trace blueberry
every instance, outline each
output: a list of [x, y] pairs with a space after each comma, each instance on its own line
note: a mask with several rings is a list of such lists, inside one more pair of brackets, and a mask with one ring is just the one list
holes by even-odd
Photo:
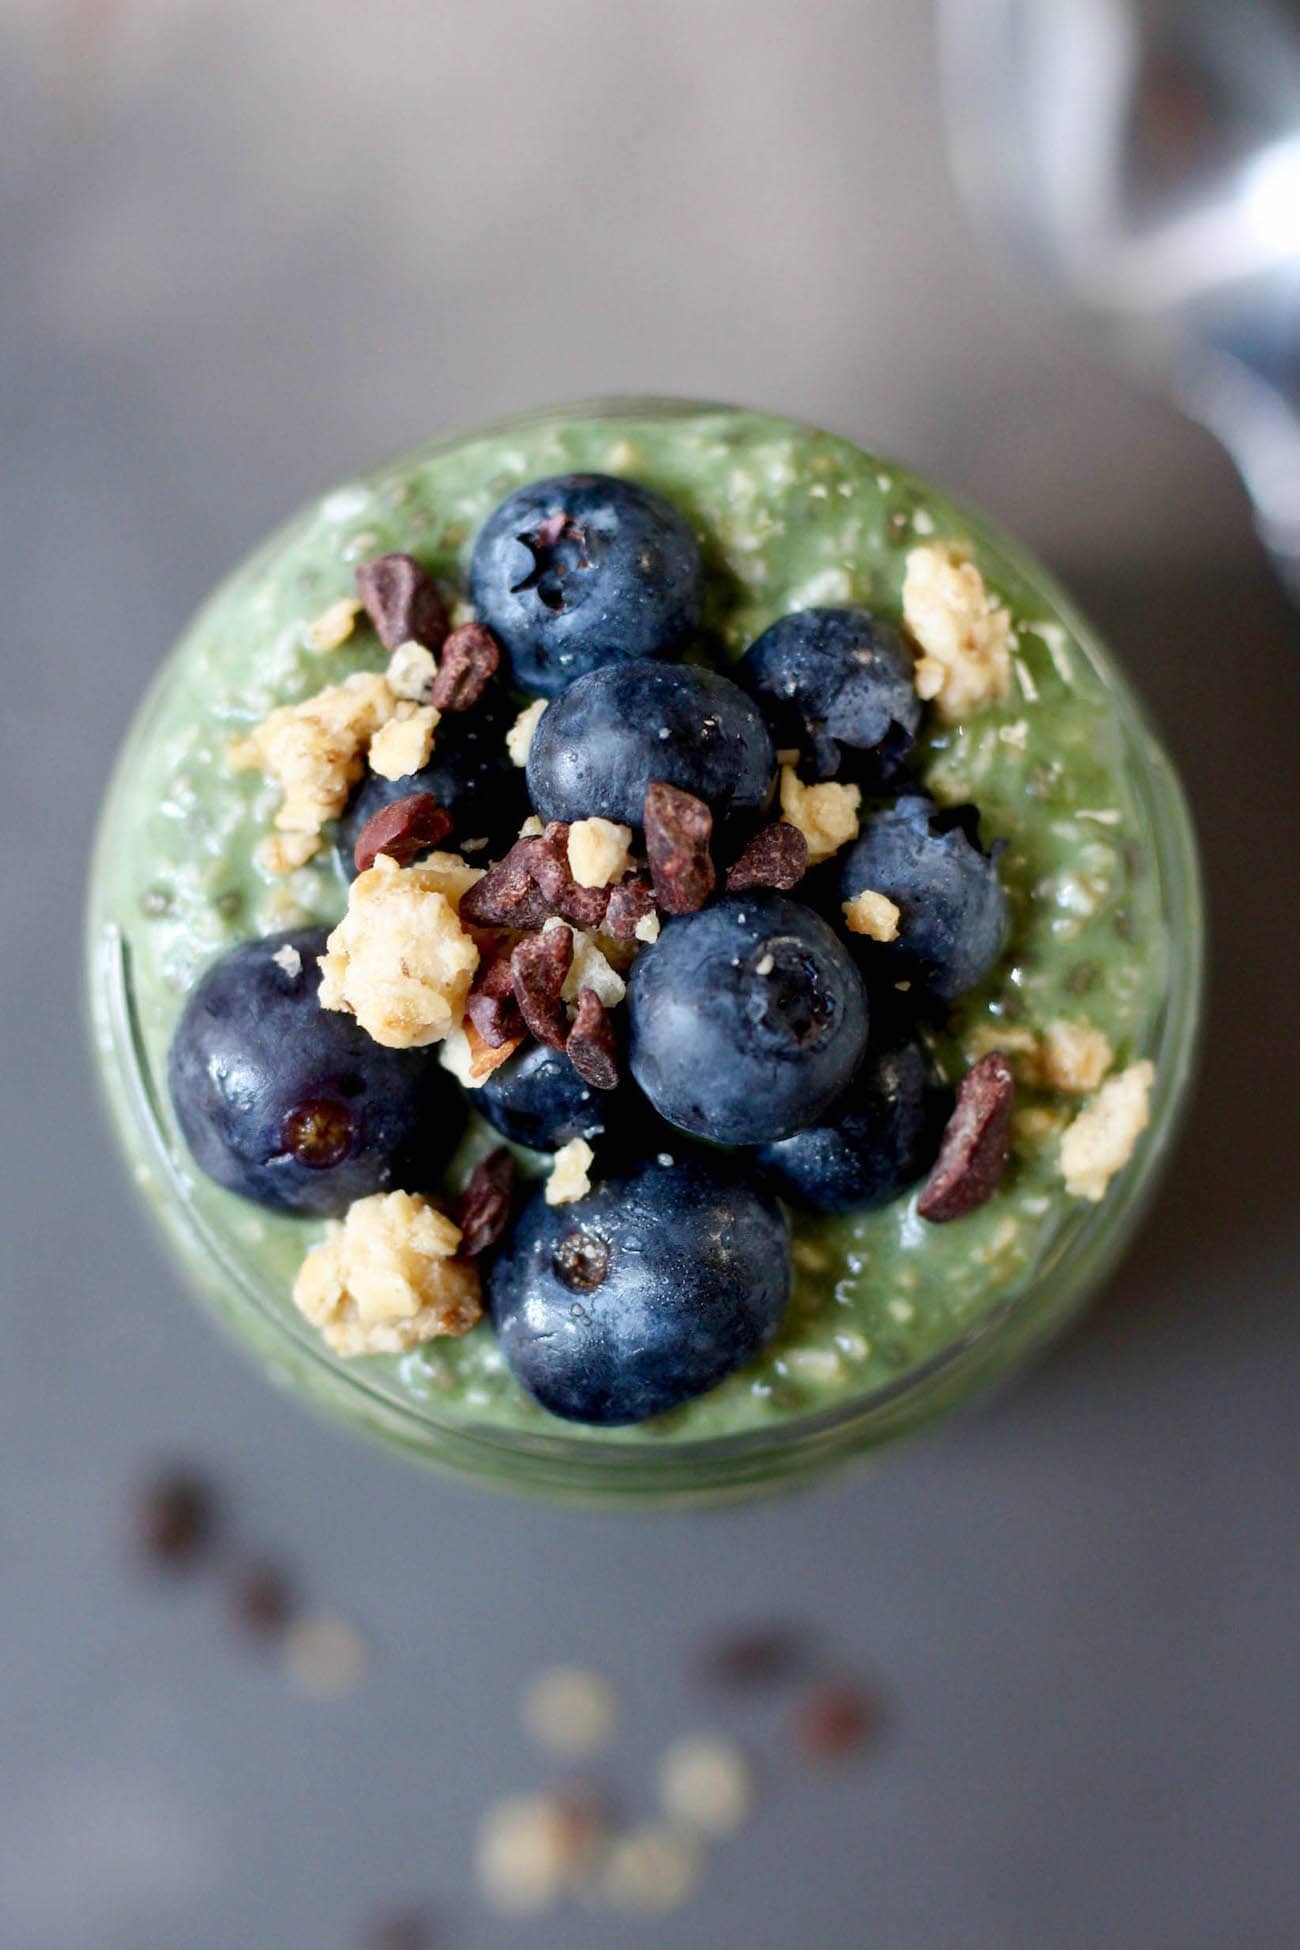
[[826, 1216], [874, 1210], [893, 1201], [932, 1166], [950, 1107], [949, 1095], [937, 1082], [928, 1054], [913, 1032], [881, 1033], [875, 1010], [868, 1053], [854, 1080], [818, 1124], [759, 1150], [757, 1158], [779, 1192], [789, 1200]]
[[750, 646], [738, 669], [739, 678], [759, 699], [779, 747], [799, 749], [813, 778], [828, 779], [838, 775], [846, 747], [854, 754], [853, 775], [861, 780], [873, 769], [888, 777], [915, 739], [923, 707], [913, 685], [913, 655], [898, 630], [861, 608], [810, 608], [781, 617]]
[[698, 545], [686, 519], [660, 496], [635, 483], [593, 473], [543, 479], [515, 492], [490, 515], [475, 543], [470, 572], [470, 593], [479, 615], [507, 648], [517, 684], [530, 691], [553, 696], [582, 674], [608, 664], [678, 651], [699, 627], [703, 601], [703, 569]]
[[458, 1092], [431, 1050], [396, 1051], [377, 1044], [347, 1014], [319, 1008], [317, 958], [325, 949], [326, 931], [308, 928], [237, 945], [210, 966], [188, 998], [170, 1046], [168, 1080], [177, 1118], [198, 1167], [226, 1189], [269, 1207], [310, 1215], [339, 1214], [355, 1198], [391, 1188], [428, 1189], [460, 1136], [465, 1116]]
[[429, 763], [418, 771], [393, 781], [367, 771], [338, 821], [336, 840], [340, 862], [348, 879], [355, 877], [353, 850], [361, 829], [381, 807], [415, 792], [429, 792], [453, 818], [453, 836], [447, 844], [458, 848], [468, 841], [484, 839], [489, 843], [466, 857], [483, 865], [509, 848], [528, 810], [522, 772], [509, 759], [504, 738], [515, 713], [496, 697], [465, 713], [444, 714], [437, 728], [434, 747]]
[[584, 1082], [565, 1053], [530, 1041], [490, 1075], [475, 1095], [474, 1104], [499, 1133], [511, 1142], [541, 1150], [554, 1150], [576, 1137], [591, 1140], [606, 1135], [622, 1092], [597, 1091]]
[[539, 1191], [521, 1213], [488, 1274], [489, 1307], [502, 1351], [518, 1382], [551, 1413], [575, 1421], [611, 1426], [643, 1422], [703, 1393], [759, 1352], [779, 1326], [791, 1283], [788, 1227], [776, 1201], [712, 1160], [693, 1157], [672, 1162], [655, 1159], [599, 1184], [578, 1203], [551, 1208]]
[[669, 920], [657, 942], [644, 949], [632, 966], [627, 1001], [631, 1069], [649, 1102], [671, 1125], [724, 1145], [755, 1145], [786, 1137], [821, 1117], [856, 1070], [865, 1049], [868, 1016], [865, 988], [846, 948], [827, 924], [805, 907], [776, 893], [731, 895], [698, 913]]
[[998, 961], [1007, 933], [1007, 908], [994, 857], [979, 847], [977, 809], [971, 805], [940, 809], [923, 795], [910, 795], [864, 817], [859, 838], [845, 858], [841, 878], [841, 900], [848, 901], [867, 888], [885, 895], [900, 907], [899, 937], [892, 944], [865, 943], [862, 952], [872, 965], [919, 982], [940, 1000], [952, 1000], [976, 986]]
[[603, 667], [578, 680], [546, 709], [534, 734], [527, 765], [528, 788], [534, 806], [545, 820], [570, 820], [597, 815], [639, 828], [647, 786], [655, 780], [676, 786], [707, 802], [718, 819], [760, 814], [769, 799], [776, 764], [771, 740], [755, 703], [728, 678], [705, 668], [640, 661]]

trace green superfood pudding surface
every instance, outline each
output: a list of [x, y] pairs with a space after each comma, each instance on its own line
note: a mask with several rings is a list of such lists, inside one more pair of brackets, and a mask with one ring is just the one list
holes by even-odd
[[[930, 1225], [917, 1215], [917, 1187], [878, 1211], [830, 1220], [792, 1211], [794, 1290], [781, 1330], [766, 1350], [707, 1394], [647, 1424], [616, 1430], [558, 1423], [525, 1395], [508, 1370], [486, 1320], [464, 1337], [336, 1364], [388, 1399], [435, 1421], [634, 1445], [697, 1440], [773, 1428], [900, 1383], [1013, 1300], [1098, 1208], [1065, 1185], [1061, 1133], [1095, 1098], [1102, 1068], [1113, 1078], [1158, 1055], [1171, 969], [1169, 889], [1163, 885], [1143, 776], [1158, 754], [1123, 687], [1040, 572], [934, 489], [839, 438], [754, 412], [621, 404], [532, 417], [412, 454], [327, 495], [279, 534], [215, 593], [160, 676], [121, 760], [102, 829], [90, 896], [94, 1007], [116, 1109], [143, 1190], [191, 1242], [196, 1270], [236, 1320], [251, 1310], [298, 1342], [316, 1339], [291, 1302], [295, 1275], [324, 1223], [270, 1212], [227, 1193], [195, 1171], [166, 1098], [166, 1051], [186, 996], [205, 967], [231, 944], [290, 927], [339, 922], [348, 894], [332, 845], [289, 873], [258, 864], [280, 797], [276, 784], [227, 764], [229, 745], [270, 713], [359, 671], [383, 671], [387, 655], [365, 620], [325, 651], [317, 621], [354, 592], [355, 565], [390, 550], [414, 554], [452, 602], [463, 598], [474, 537], [502, 497], [537, 478], [585, 470], [626, 477], [660, 493], [687, 517], [703, 548], [707, 587], [702, 654], [725, 666], [781, 615], [816, 606], [862, 605], [897, 623], [909, 556], [919, 548], [960, 544], [1011, 621], [1009, 688], [955, 724], [927, 711], [913, 770], [939, 804], [977, 803], [984, 844], [1003, 842], [997, 863], [1011, 914], [1006, 950], [992, 974], [929, 1031], [937, 1065], [951, 1084], [988, 1050], [1005, 1049], [1019, 1074], [1009, 1162], [994, 1196], [956, 1224]], [[446, 1183], [501, 1140], [475, 1114]], [[133, 1086], [123, 1085], [122, 1020], [130, 1021]], [[130, 1008], [116, 1016], [110, 991], [124, 981]], [[1154, 1102], [1167, 1083], [1156, 1062]], [[520, 1153], [526, 1171], [549, 1161]]]

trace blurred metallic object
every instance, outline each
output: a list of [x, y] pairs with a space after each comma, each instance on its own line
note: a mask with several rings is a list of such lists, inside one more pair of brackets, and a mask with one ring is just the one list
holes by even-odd
[[1293, 594], [1300, 600], [1300, 0], [940, 0], [945, 97], [955, 173], [974, 214], [1105, 327], [1126, 355], [1163, 383], [1230, 451], [1253, 500], [1258, 529]]

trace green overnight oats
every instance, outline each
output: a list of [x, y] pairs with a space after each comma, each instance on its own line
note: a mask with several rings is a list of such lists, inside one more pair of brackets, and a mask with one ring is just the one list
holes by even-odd
[[[417, 451], [327, 496], [269, 542], [214, 595], [160, 675], [120, 760], [101, 830], [89, 901], [92, 1012], [113, 1112], [137, 1178], [193, 1279], [276, 1373], [356, 1423], [422, 1457], [516, 1487], [631, 1499], [707, 1495], [790, 1478], [906, 1430], [1007, 1368], [1066, 1319], [1119, 1256], [1170, 1139], [1188, 1079], [1199, 999], [1200, 905], [1193, 844], [1176, 780], [1124, 683], [1055, 587], [1032, 562], [925, 483], [835, 437], [769, 416], [721, 408], [621, 401], [530, 417]], [[167, 1095], [167, 1052], [187, 995], [214, 958], [249, 938], [341, 920], [349, 891], [331, 843], [297, 866], [268, 856], [281, 786], [229, 763], [229, 748], [275, 710], [388, 661], [364, 614], [349, 632], [356, 565], [395, 550], [416, 556], [451, 602], [464, 594], [475, 536], [503, 498], [539, 478], [582, 471], [623, 477], [659, 494], [689, 519], [705, 565], [704, 655], [732, 661], [790, 611], [859, 605], [897, 624], [915, 551], [960, 544], [1011, 625], [1009, 687], [954, 721], [927, 709], [911, 760], [913, 775], [941, 807], [974, 801], [1006, 895], [1010, 929], [999, 961], [975, 989], [925, 1016], [924, 1034], [940, 1076], [954, 1086], [978, 1059], [1002, 1050], [1018, 1075], [1008, 1162], [993, 1195], [954, 1224], [931, 1224], [918, 1214], [919, 1184], [880, 1209], [828, 1219], [791, 1207], [793, 1286], [780, 1331], [754, 1358], [684, 1406], [627, 1427], [589, 1426], [552, 1417], [519, 1387], [486, 1320], [467, 1335], [347, 1360], [332, 1352], [292, 1304], [295, 1277], [325, 1224], [236, 1198], [195, 1169]], [[1131, 1159], [1065, 1180], [1061, 1136], [1083, 1111], [1104, 1135], [1106, 1076], [1122, 1123], [1150, 1081], [1149, 1124], [1129, 1114]], [[474, 1113], [443, 1184], [454, 1188], [500, 1138]], [[520, 1151], [524, 1173], [541, 1173], [550, 1160]]]

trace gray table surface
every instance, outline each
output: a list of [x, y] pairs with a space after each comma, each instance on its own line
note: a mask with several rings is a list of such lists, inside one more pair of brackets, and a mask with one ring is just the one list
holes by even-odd
[[[1298, 1710], [1295, 904], [1297, 629], [1261, 567], [1235, 480], [1211, 443], [1117, 373], [967, 238], [943, 177], [926, 10], [908, 0], [556, 6], [45, 4], [0, 13], [3, 240], [3, 800], [4, 1358], [0, 1368], [0, 1943], [11, 1950], [211, 1950], [356, 1944], [366, 1915], [409, 1894], [437, 1897], [457, 1945], [871, 1946], [871, 1950], [1288, 1950], [1297, 1943]], [[999, 511], [1055, 561], [1126, 655], [1185, 769], [1203, 833], [1217, 932], [1204, 1079], [1180, 1161], [1137, 1250], [1089, 1321], [1017, 1388], [890, 1461], [792, 1500], [716, 1514], [639, 1520], [516, 1507], [406, 1470], [280, 1400], [177, 1291], [110, 1152], [81, 1041], [77, 910], [95, 805], [115, 743], [156, 661], [212, 578], [305, 494], [414, 436], [522, 403], [620, 388], [748, 397], [803, 413], [906, 454]], [[762, 1815], [717, 1857], [690, 1908], [644, 1924], [568, 1911], [526, 1926], [496, 1920], [475, 1898], [467, 1857], [483, 1803], [546, 1774], [516, 1728], [517, 1687], [542, 1662], [586, 1658], [610, 1672], [626, 1702], [614, 1777], [634, 1803], [664, 1735], [709, 1718], [683, 1662], [710, 1627], [781, 1616], [804, 1622], [889, 1699], [888, 1729], [868, 1761], [834, 1778], [800, 1770], [778, 1707], [722, 1713], [762, 1759]], [[374, 1652], [363, 1686], [336, 1704], [307, 1701], [231, 1637], [207, 1578], [160, 1590], [134, 1570], [124, 1539], [126, 1489], [155, 1455], [193, 1456], [223, 1484], [241, 1534], [289, 1558], [314, 1603], [358, 1622]]]

